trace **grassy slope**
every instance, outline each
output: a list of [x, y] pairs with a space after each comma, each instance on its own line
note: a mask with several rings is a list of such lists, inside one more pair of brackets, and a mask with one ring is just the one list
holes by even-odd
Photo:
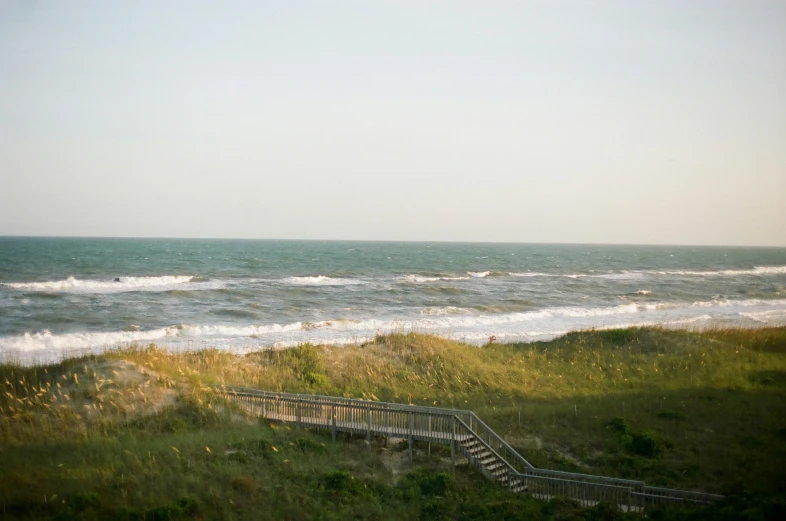
[[[309, 346], [242, 357], [214, 351], [174, 355], [154, 348], [124, 350], [100, 357], [69, 361], [45, 368], [0, 367], [2, 417], [0, 421], [0, 501], [7, 512], [29, 517], [81, 513], [90, 519], [117, 516], [230, 518], [367, 517], [372, 518], [457, 517], [463, 510], [469, 517], [499, 516], [506, 509], [535, 518], [595, 515], [564, 504], [545, 504], [497, 491], [466, 470], [449, 479], [437, 473], [450, 470], [443, 457], [422, 455], [412, 468], [394, 451], [356, 441], [332, 444], [325, 435], [250, 423], [213, 398], [209, 386], [227, 384], [472, 409], [534, 464], [545, 467], [643, 479], [652, 484], [726, 493], [748, 491], [783, 498], [786, 480], [786, 328], [766, 330], [693, 333], [649, 329], [574, 333], [545, 344], [491, 345], [479, 349], [424, 335], [393, 335], [364, 346], [342, 348]], [[433, 472], [397, 479], [399, 469], [404, 473], [422, 468]]]

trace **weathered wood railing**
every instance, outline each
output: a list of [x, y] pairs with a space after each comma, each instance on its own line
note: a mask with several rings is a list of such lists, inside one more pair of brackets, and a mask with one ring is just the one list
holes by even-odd
[[235, 387], [219, 387], [217, 392], [227, 397], [251, 415], [294, 423], [298, 426], [330, 430], [334, 439], [338, 431], [366, 436], [369, 441], [373, 436], [407, 439], [411, 458], [414, 440], [450, 444], [453, 461], [457, 452], [461, 453], [470, 464], [490, 479], [498, 482], [515, 492], [525, 492], [544, 499], [556, 496], [568, 496], [587, 506], [602, 501], [617, 505], [622, 509], [643, 511], [660, 506], [677, 506], [689, 504], [707, 504], [723, 499], [719, 495], [646, 486], [642, 481], [631, 480], [535, 468], [471, 411], [362, 400], [348, 398], [273, 392]]

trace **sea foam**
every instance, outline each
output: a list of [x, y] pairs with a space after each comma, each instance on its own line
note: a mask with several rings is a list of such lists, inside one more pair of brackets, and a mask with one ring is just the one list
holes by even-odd
[[463, 308], [452, 306], [448, 306], [446, 307], [429, 307], [421, 309], [420, 312], [421, 315], [430, 316], [438, 316], [456, 314], [462, 314], [472, 312], [470, 310]]

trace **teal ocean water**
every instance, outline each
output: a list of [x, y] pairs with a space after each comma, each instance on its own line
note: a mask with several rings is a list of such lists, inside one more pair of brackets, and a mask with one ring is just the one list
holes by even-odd
[[363, 341], [379, 333], [413, 331], [432, 333], [480, 344], [493, 334], [499, 341], [529, 341], [551, 338], [571, 330], [646, 325], [682, 327], [786, 325], [786, 249], [702, 247], [287, 241], [148, 239], [0, 238], [0, 358], [38, 363], [88, 351], [99, 351], [132, 343], [165, 345], [177, 350], [215, 347], [242, 352], [305, 342], [350, 343]]

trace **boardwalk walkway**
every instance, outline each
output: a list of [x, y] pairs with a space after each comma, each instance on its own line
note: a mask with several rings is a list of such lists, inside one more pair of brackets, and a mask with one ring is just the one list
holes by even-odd
[[575, 499], [585, 506], [590, 506], [602, 501], [613, 504], [626, 511], [645, 511], [655, 507], [667, 505], [707, 504], [723, 498], [718, 495], [648, 486], [640, 481], [535, 468], [471, 411], [409, 405], [324, 396], [279, 393], [242, 388], [220, 387], [218, 391], [251, 415], [294, 424], [300, 427], [330, 430], [334, 439], [339, 432], [366, 436], [369, 441], [374, 437], [399, 438], [408, 440], [410, 459], [414, 440], [448, 444], [451, 449], [451, 458], [454, 464], [458, 455], [488, 478], [517, 493], [526, 493], [544, 499], [556, 496], [565, 496]]

